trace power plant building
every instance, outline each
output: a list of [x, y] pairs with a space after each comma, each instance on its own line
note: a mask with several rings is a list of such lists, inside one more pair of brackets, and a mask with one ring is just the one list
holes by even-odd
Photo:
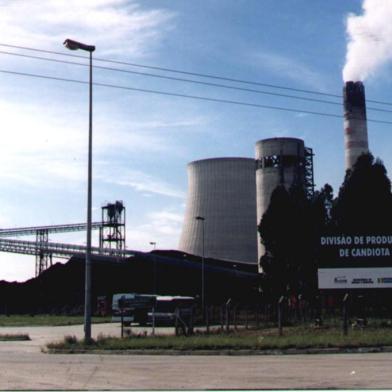
[[265, 252], [258, 237], [257, 226], [269, 204], [272, 193], [278, 185], [284, 185], [287, 189], [297, 182], [303, 187], [310, 197], [313, 193], [313, 154], [311, 149], [305, 147], [303, 140], [294, 138], [272, 138], [256, 142], [256, 159], [246, 158], [214, 158], [195, 161], [188, 164], [188, 190], [185, 215], [182, 231], [179, 243], [179, 250], [196, 255], [225, 260], [237, 261], [246, 263], [257, 264], [260, 257]]
[[367, 119], [366, 114], [365, 91], [364, 86], [362, 82], [356, 82], [350, 81], [345, 83], [343, 90], [344, 106], [344, 123], [345, 145], [345, 156], [346, 170], [352, 168], [360, 155], [369, 151], [368, 146]]
[[238, 261], [253, 264], [257, 263], [257, 235], [256, 204], [255, 159], [247, 158], [211, 158], [192, 162], [188, 164], [188, 190], [185, 217], [179, 244], [179, 250], [196, 255], [219, 259]]
[[[257, 220], [258, 224], [269, 205], [272, 193], [277, 186], [282, 185], [287, 189], [296, 184], [303, 186], [309, 197], [313, 194], [314, 187], [313, 176], [313, 154], [311, 149], [305, 147], [303, 140], [295, 138], [271, 138], [258, 141], [256, 144], [256, 170]], [[258, 257], [260, 258], [264, 253], [264, 248], [258, 238]]]

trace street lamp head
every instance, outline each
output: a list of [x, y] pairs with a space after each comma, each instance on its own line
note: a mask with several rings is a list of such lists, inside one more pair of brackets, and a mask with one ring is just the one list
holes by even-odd
[[95, 46], [91, 45], [87, 45], [70, 39], [66, 39], [63, 44], [64, 44], [65, 47], [71, 50], [76, 50], [80, 49], [86, 51], [91, 52], [95, 51]]
[[204, 217], [200, 216], [196, 216], [195, 219], [198, 220], [204, 221], [206, 219]]

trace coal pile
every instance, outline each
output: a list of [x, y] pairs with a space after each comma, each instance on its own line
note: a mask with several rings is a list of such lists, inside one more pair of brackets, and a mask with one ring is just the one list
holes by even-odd
[[[201, 264], [200, 258], [174, 251], [158, 251], [150, 253], [135, 252], [135, 256], [122, 261], [112, 257], [92, 256], [92, 301], [93, 313], [96, 309], [98, 296], [106, 296], [110, 301], [113, 294], [131, 292], [150, 294], [155, 293], [162, 295], [179, 295], [200, 296]], [[65, 314], [83, 314], [84, 294], [85, 262], [84, 257], [73, 257], [65, 264], [57, 263], [37, 277], [21, 283], [0, 281], [0, 314], [38, 314], [42, 313]], [[214, 260], [205, 259], [205, 282], [206, 296], [210, 303], [222, 303], [230, 298], [239, 302], [251, 302], [257, 300], [258, 294], [258, 275], [249, 267], [242, 268], [234, 264], [227, 264]]]

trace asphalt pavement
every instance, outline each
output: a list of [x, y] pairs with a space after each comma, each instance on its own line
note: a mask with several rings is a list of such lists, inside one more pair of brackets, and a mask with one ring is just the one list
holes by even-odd
[[[19, 389], [40, 390], [46, 389], [55, 390], [63, 389], [68, 390], [114, 390], [167, 389], [171, 390], [192, 389], [321, 389], [370, 389], [383, 388], [392, 389], [392, 353], [346, 354], [278, 355], [262, 355], [240, 356], [214, 355], [209, 356], [191, 355], [150, 355], [44, 354], [40, 349], [48, 342], [61, 339], [66, 335], [83, 336], [83, 326], [71, 326], [69, 327], [26, 327], [0, 328], [0, 333], [28, 333], [32, 340], [25, 342], [0, 342], [0, 390], [15, 390]], [[118, 324], [93, 325], [92, 334], [120, 335], [120, 328]], [[163, 329], [163, 333], [171, 333], [173, 329]]]

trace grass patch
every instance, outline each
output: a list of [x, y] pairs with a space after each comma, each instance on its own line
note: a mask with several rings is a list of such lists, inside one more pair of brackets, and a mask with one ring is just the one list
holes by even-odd
[[85, 345], [84, 340], [79, 340], [74, 337], [66, 337], [63, 341], [51, 343], [47, 345], [48, 352], [62, 350], [68, 351], [87, 350], [174, 350], [185, 351], [210, 350], [264, 350], [298, 348], [302, 349], [311, 348], [346, 348], [392, 346], [392, 331], [388, 329], [370, 329], [350, 331], [349, 336], [343, 336], [341, 330], [333, 328], [329, 329], [316, 329], [301, 327], [285, 328], [284, 336], [278, 336], [276, 329], [272, 329], [223, 333], [217, 333], [209, 335], [203, 334], [197, 334], [188, 337], [180, 336], [158, 336], [132, 335], [123, 339], [109, 336], [101, 336]]
[[[11, 327], [34, 326], [59, 326], [76, 325], [83, 324], [84, 320], [83, 316], [70, 316], [48, 315], [36, 315], [32, 316], [28, 315], [13, 315], [9, 316], [1, 315], [0, 318], [0, 327]], [[92, 317], [92, 323], [106, 323], [111, 321], [111, 317]]]
[[0, 334], [0, 342], [3, 341], [26, 341], [31, 340], [28, 334]]

